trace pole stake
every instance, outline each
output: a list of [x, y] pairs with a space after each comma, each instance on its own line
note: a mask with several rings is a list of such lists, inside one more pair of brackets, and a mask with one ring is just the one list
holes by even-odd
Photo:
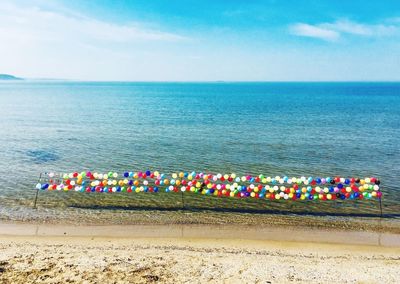
[[[37, 203], [39, 190], [39, 188], [37, 188], [36, 191], [34, 203], [33, 209], [37, 209], [37, 205], [36, 207]], [[42, 174], [41, 172], [38, 180], [38, 184], [39, 183], [41, 182], [41, 178]]]

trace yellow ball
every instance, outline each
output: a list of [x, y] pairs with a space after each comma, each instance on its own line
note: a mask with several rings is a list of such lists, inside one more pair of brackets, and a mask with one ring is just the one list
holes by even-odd
[[175, 173], [173, 173], [172, 176], [173, 179], [175, 179], [179, 176]]
[[234, 197], [235, 196], [234, 192], [230, 192], [230, 197]]
[[251, 192], [250, 196], [251, 194], [251, 197], [255, 197], [255, 192]]
[[180, 172], [179, 175], [180, 178], [183, 178], [184, 177], [184, 173], [182, 172]]
[[176, 180], [176, 182], [175, 182], [178, 187], [181, 183], [181, 181], [180, 180]]
[[327, 199], [330, 200], [332, 199], [332, 195], [331, 194], [327, 194]]
[[167, 185], [169, 184], [169, 180], [168, 179], [164, 179], [164, 184]]

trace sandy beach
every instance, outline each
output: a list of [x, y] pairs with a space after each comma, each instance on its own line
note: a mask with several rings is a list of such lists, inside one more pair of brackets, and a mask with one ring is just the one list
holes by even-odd
[[255, 227], [188, 225], [152, 226], [75, 226], [20, 224], [1, 224], [0, 229], [0, 283], [201, 283], [285, 283], [289, 282], [308, 283], [398, 283], [400, 279], [400, 239], [399, 234], [371, 232], [357, 232], [315, 229], [309, 230], [291, 227], [285, 228], [280, 227], [260, 228]]

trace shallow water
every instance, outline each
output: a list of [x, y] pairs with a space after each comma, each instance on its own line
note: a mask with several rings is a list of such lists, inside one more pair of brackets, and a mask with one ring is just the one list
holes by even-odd
[[[398, 214], [400, 210], [400, 193], [397, 180], [400, 169], [400, 84], [396, 83], [105, 83], [24, 81], [26, 82], [0, 82], [0, 205], [9, 218], [19, 219], [24, 213], [24, 208], [31, 206], [34, 195], [33, 188], [41, 171], [76, 171], [87, 170], [108, 171], [143, 170], [148, 169], [166, 172], [179, 171], [204, 171], [228, 173], [302, 176], [376, 176], [381, 179], [384, 196], [384, 213]], [[113, 207], [116, 199], [121, 199], [129, 206], [137, 198], [111, 197], [98, 197], [86, 194], [76, 195], [41, 193], [43, 207], [60, 208], [60, 214], [68, 214], [66, 208], [72, 206], [86, 208], [99, 203], [106, 208]], [[269, 204], [272, 208], [286, 206], [289, 211], [294, 207], [312, 211], [345, 212], [349, 209], [359, 212], [376, 212], [377, 206], [359, 203], [342, 206], [304, 202], [295, 205]], [[172, 202], [168, 198], [155, 203], [163, 208]], [[197, 197], [192, 200], [194, 208], [205, 202]], [[232, 205], [212, 201], [215, 207]], [[244, 207], [265, 206], [255, 204], [243, 203]]]

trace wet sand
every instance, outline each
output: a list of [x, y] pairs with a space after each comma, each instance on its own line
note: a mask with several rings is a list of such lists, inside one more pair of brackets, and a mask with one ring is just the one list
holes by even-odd
[[118, 226], [83, 226], [36, 224], [0, 224], [0, 283], [9, 283], [162, 283], [285, 283], [289, 282], [316, 283], [398, 283], [400, 279], [400, 235], [391, 233], [299, 228], [295, 227], [268, 227], [228, 225], [140, 225]]

